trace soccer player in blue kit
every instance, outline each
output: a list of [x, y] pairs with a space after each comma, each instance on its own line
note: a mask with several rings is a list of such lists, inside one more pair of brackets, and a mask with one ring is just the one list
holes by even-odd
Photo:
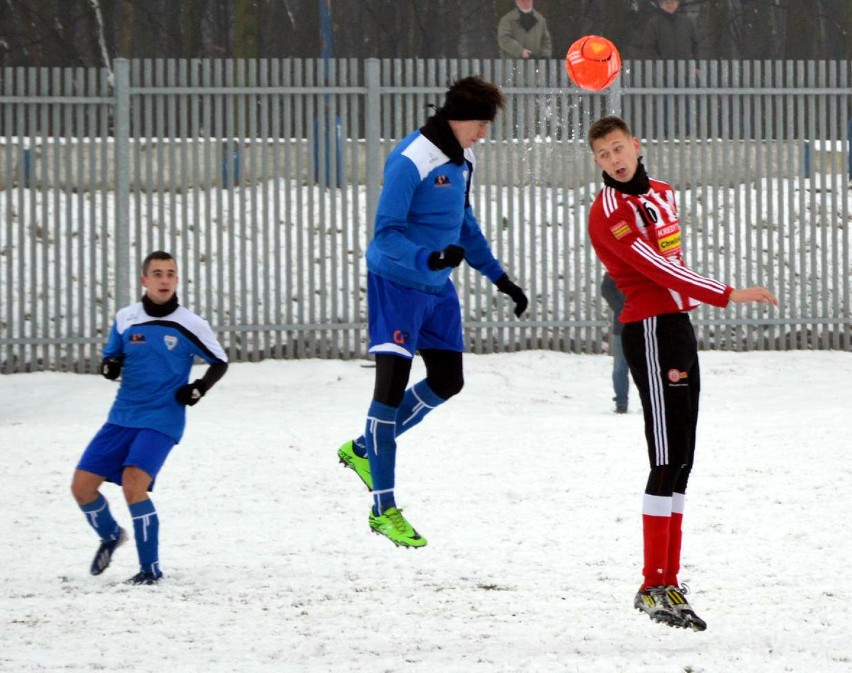
[[[400, 513], [394, 498], [396, 437], [418, 424], [427, 414], [463, 389], [462, 353], [464, 349], [460, 303], [450, 274], [463, 260], [489, 279], [515, 302], [515, 315], [520, 317], [529, 303], [523, 290], [510, 279], [491, 251], [471, 207], [470, 192], [475, 163], [472, 146], [484, 137], [505, 99], [496, 86], [474, 75], [457, 81], [447, 90], [444, 105], [418, 130], [407, 136], [390, 154], [385, 164], [384, 183], [377, 210], [374, 236], [367, 250], [369, 349], [376, 359], [375, 385], [364, 434], [342, 445], [337, 454], [344, 466], [352, 468], [372, 492], [373, 506], [369, 515], [370, 528], [400, 546], [423, 547], [427, 542]], [[426, 378], [407, 388], [413, 356], [418, 350], [426, 366]]]
[[[117, 312], [103, 355], [101, 374], [112, 381], [121, 378], [120, 386], [106, 422], [85, 450], [74, 473], [71, 488], [74, 497], [101, 541], [90, 569], [91, 574], [99, 575], [109, 566], [113, 553], [128, 537], [110, 513], [109, 505], [98, 489], [105, 480], [121, 485], [132, 518], [140, 568], [140, 572], [127, 581], [132, 584], [156, 584], [162, 576], [159, 565], [158, 542], [159, 521], [156, 509], [148, 494], [171, 449], [180, 441], [185, 428], [186, 406], [194, 406], [225, 373], [228, 367], [226, 355], [206, 321], [180, 305], [176, 293], [178, 280], [176, 261], [169, 253], [157, 250], [144, 259], [141, 282], [146, 291], [140, 301]], [[210, 364], [203, 378], [187, 383], [196, 355]]]

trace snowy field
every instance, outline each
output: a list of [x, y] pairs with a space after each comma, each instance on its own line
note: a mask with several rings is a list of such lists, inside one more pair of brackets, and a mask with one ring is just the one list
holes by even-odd
[[[852, 506], [852, 424], [849, 397], [852, 356], [841, 352], [702, 353], [703, 393], [698, 456], [686, 505], [683, 580], [691, 586], [691, 601], [710, 626], [701, 634], [657, 626], [631, 607], [641, 570], [641, 495], [648, 465], [635, 390], [628, 416], [611, 414], [609, 357], [529, 352], [466, 357], [467, 385], [462, 394], [400, 440], [397, 500], [430, 545], [420, 550], [401, 550], [368, 530], [369, 495], [355, 476], [336, 463], [337, 446], [360, 431], [371, 393], [373, 372], [366, 362], [280, 361], [234, 365], [218, 387], [189, 413], [188, 432], [163, 469], [153, 496], [161, 517], [161, 563], [167, 578], [157, 587], [129, 587], [121, 583], [137, 570], [134, 545], [121, 547], [110, 570], [98, 578], [87, 573], [97, 542], [68, 491], [72, 470], [84, 446], [106, 417], [116, 385], [95, 376], [49, 373], [0, 376], [3, 487], [0, 491], [0, 567], [0, 670], [81, 672], [510, 671], [631, 673], [830, 672], [852, 670], [852, 540], [847, 523]], [[117, 486], [103, 489], [121, 525], [131, 524]]]

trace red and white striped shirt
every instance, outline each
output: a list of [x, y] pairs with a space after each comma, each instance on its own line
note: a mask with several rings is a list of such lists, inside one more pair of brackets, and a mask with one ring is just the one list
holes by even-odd
[[667, 183], [651, 178], [649, 191], [640, 195], [627, 194], [608, 186], [599, 192], [590, 210], [588, 228], [591, 241], [596, 253], [618, 287], [625, 295], [625, 303], [621, 316], [621, 322], [639, 321], [652, 316], [691, 310], [703, 302], [720, 307], [726, 306], [733, 288], [723, 283], [697, 274], [684, 265], [680, 227], [673, 189]]

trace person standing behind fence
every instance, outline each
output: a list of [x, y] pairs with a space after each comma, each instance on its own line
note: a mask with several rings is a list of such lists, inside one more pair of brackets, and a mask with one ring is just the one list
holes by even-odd
[[[520, 61], [534, 59], [550, 59], [552, 52], [552, 42], [545, 18], [533, 8], [533, 0], [515, 0], [515, 7], [502, 17], [498, 24], [498, 42], [502, 57], [507, 60], [504, 68], [502, 86], [511, 89], [517, 85], [540, 88], [545, 86], [545, 74], [537, 70], [533, 73], [524, 75], [525, 66]], [[552, 102], [540, 95], [532, 97], [527, 94], [510, 95], [511, 103], [504, 118], [507, 134], [524, 138], [528, 133], [549, 135], [551, 131]]]
[[[659, 0], [654, 8], [653, 14], [647, 21], [643, 29], [640, 49], [646, 59], [659, 60], [694, 60], [698, 58], [698, 38], [694, 22], [679, 9], [679, 0]], [[689, 100], [685, 96], [665, 95], [660, 116], [662, 123], [662, 134], [668, 138], [672, 133], [690, 135], [693, 125]], [[678, 88], [687, 86], [687, 82], [669, 80], [667, 71], [663, 71], [662, 85]], [[678, 116], [678, 107], [675, 101], [679, 101], [686, 121], [683, 129]], [[673, 122], [669, 116], [674, 116]]]
[[498, 24], [498, 42], [502, 57], [509, 59], [549, 59], [552, 55], [552, 42], [545, 18], [533, 8], [534, 0], [515, 0], [515, 7], [502, 17]]
[[594, 251], [625, 297], [622, 340], [625, 355], [642, 403], [650, 467], [643, 498], [644, 579], [634, 599], [634, 606], [659, 623], [701, 631], [707, 628], [684, 597], [679, 581], [683, 516], [687, 484], [693, 465], [699, 405], [700, 373], [696, 339], [688, 312], [702, 302], [722, 308], [732, 302], [777, 304], [777, 299], [766, 287], [735, 288], [692, 271], [685, 265], [674, 189], [666, 183], [649, 177], [639, 156], [640, 144], [622, 118], [608, 115], [591, 124], [587, 137], [597, 166], [602, 169], [604, 184], [589, 212], [588, 231]]
[[698, 38], [694, 23], [687, 15], [680, 11], [680, 0], [658, 0], [653, 14], [646, 22], [643, 29], [641, 47], [646, 59], [679, 60], [694, 60], [698, 58]]
[[609, 273], [604, 273], [601, 285], [601, 292], [603, 297], [612, 311], [613, 315], [612, 319], [611, 350], [613, 359], [612, 378], [614, 393], [615, 413], [620, 414], [628, 413], [629, 384], [629, 369], [624, 355], [621, 336], [623, 329], [623, 325], [619, 319], [624, 305], [624, 295], [617, 287]]
[[[424, 417], [463, 388], [463, 337], [460, 302], [450, 273], [465, 260], [512, 299], [519, 318], [529, 303], [522, 289], [508, 278], [483, 234], [471, 206], [470, 193], [475, 164], [472, 146], [485, 137], [499, 109], [505, 105], [503, 95], [495, 85], [474, 76], [458, 80], [448, 89], [443, 106], [418, 130], [407, 136], [390, 154], [385, 164], [384, 183], [377, 209], [374, 236], [367, 249], [369, 352], [375, 355], [376, 364], [374, 389], [363, 434], [339, 447], [338, 457], [343, 466], [353, 469], [372, 492], [373, 506], [369, 513], [369, 527], [401, 547], [423, 547], [427, 542], [404, 517], [394, 501], [396, 438], [422, 421]], [[426, 367], [426, 378], [407, 388], [414, 353], [419, 352]], [[440, 434], [452, 441], [455, 431], [448, 429]]]
[[[140, 570], [127, 583], [145, 585], [156, 584], [161, 578], [158, 545], [159, 517], [149, 495], [157, 475], [173, 447], [180, 441], [185, 427], [187, 406], [194, 406], [228, 370], [227, 357], [207, 322], [178, 304], [176, 289], [178, 281], [176, 262], [168, 252], [156, 251], [147, 256], [143, 263], [141, 283], [146, 290], [140, 301], [118, 311], [104, 349], [100, 372], [108, 380], [122, 379], [107, 421], [86, 448], [75, 470], [71, 487], [72, 494], [101, 541], [90, 568], [91, 575], [99, 575], [106, 570], [116, 549], [126, 541], [127, 535], [112, 516], [108, 503], [99, 490], [105, 480], [121, 485], [132, 518]], [[187, 383], [196, 355], [210, 364], [203, 378]]]

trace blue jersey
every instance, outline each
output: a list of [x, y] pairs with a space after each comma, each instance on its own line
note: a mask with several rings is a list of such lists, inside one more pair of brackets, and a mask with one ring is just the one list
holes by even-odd
[[178, 443], [185, 429], [185, 407], [175, 400], [174, 395], [178, 388], [187, 383], [196, 355], [209, 363], [227, 362], [227, 357], [207, 321], [181, 306], [168, 315], [160, 318], [151, 317], [145, 311], [141, 301], [118, 311], [102, 356], [106, 358], [124, 358], [120, 386], [107, 421], [118, 426], [154, 429], [173, 438]]
[[377, 210], [374, 235], [366, 254], [368, 270], [386, 279], [432, 294], [441, 293], [453, 269], [430, 270], [427, 264], [428, 255], [452, 244], [463, 246], [467, 263], [495, 282], [505, 273], [493, 255], [469, 203], [469, 189], [475, 162], [473, 152], [469, 149], [464, 151], [465, 161], [460, 165], [454, 162], [418, 130], [404, 139], [390, 154], [385, 165], [384, 182]]

